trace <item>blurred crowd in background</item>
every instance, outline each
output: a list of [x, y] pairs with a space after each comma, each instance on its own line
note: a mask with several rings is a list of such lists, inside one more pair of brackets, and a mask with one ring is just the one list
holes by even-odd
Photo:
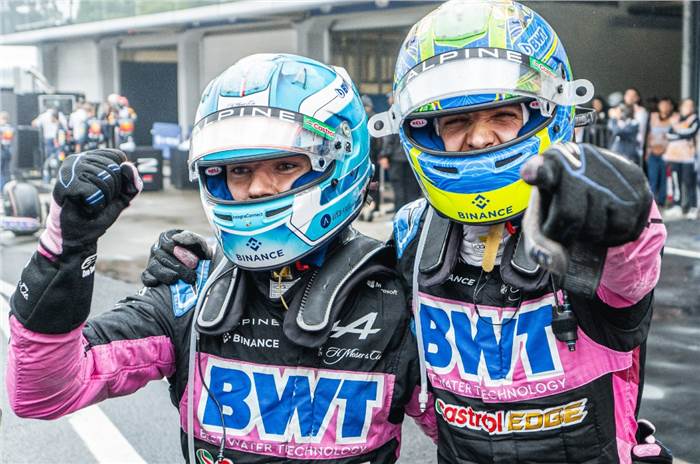
[[[137, 116], [126, 97], [112, 93], [100, 105], [79, 99], [73, 107], [73, 111], [65, 115], [59, 105], [50, 105], [42, 110], [31, 123], [32, 127], [39, 129], [43, 146], [42, 181], [47, 184], [55, 177], [61, 162], [68, 155], [101, 147], [116, 147], [129, 150], [133, 145], [132, 135]], [[0, 191], [12, 176], [11, 167], [11, 146], [16, 130], [9, 122], [8, 112], [0, 111], [0, 146], [2, 150], [0, 181]]]
[[644, 168], [656, 201], [662, 211], [665, 220], [698, 219], [697, 197], [700, 173], [700, 141], [698, 117], [695, 103], [691, 98], [676, 102], [670, 96], [652, 97], [644, 101], [636, 88], [629, 88], [624, 92], [612, 93], [607, 99], [596, 97], [592, 100], [591, 105], [597, 117], [593, 124], [576, 129], [576, 141], [589, 143], [608, 148]]
[[[576, 141], [608, 148], [642, 167], [647, 175], [652, 192], [666, 220], [698, 219], [697, 191], [700, 184], [700, 147], [699, 122], [695, 103], [691, 98], [676, 102], [670, 97], [653, 97], [643, 101], [638, 89], [629, 88], [624, 92], [615, 92], [606, 98], [595, 97], [590, 104], [596, 116], [594, 123], [576, 129]], [[31, 123], [42, 132], [44, 156], [42, 178], [46, 184], [54, 177], [62, 159], [70, 154], [100, 147], [113, 147], [130, 150], [134, 144], [132, 136], [138, 116], [124, 95], [111, 94], [100, 105], [79, 100], [70, 114], [63, 114], [58, 106], [45, 108]], [[421, 196], [420, 188], [411, 170], [397, 134], [371, 140], [370, 155], [375, 167], [376, 194], [368, 214], [363, 214], [363, 219], [372, 220], [378, 212], [389, 213]], [[14, 128], [10, 125], [7, 113], [0, 111], [0, 147], [2, 155], [0, 178], [0, 188], [11, 178], [10, 165], [10, 151]], [[365, 94], [363, 100], [369, 118], [375, 113], [373, 100]], [[387, 107], [393, 103], [391, 94], [386, 94]]]

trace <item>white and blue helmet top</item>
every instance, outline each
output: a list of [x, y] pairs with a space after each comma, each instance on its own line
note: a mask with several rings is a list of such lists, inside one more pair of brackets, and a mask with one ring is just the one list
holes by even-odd
[[[224, 254], [237, 266], [251, 270], [279, 269], [317, 251], [356, 217], [362, 207], [373, 169], [369, 157], [369, 135], [366, 127], [367, 119], [360, 95], [343, 68], [328, 66], [311, 59], [287, 54], [255, 54], [240, 60], [209, 83], [202, 95], [191, 138], [189, 161], [190, 177], [199, 181], [202, 204]], [[232, 164], [296, 156], [308, 157], [311, 170], [295, 180], [290, 189], [276, 194], [242, 200], [234, 198], [227, 184], [226, 167]]]

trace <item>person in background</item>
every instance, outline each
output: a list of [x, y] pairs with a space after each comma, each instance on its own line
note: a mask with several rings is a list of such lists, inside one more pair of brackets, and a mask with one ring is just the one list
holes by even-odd
[[[373, 197], [372, 208], [369, 220], [373, 218], [374, 214], [378, 212], [380, 208], [381, 198], [381, 192], [379, 187], [377, 184], [380, 177], [380, 167], [378, 163], [378, 158], [382, 148], [382, 139], [376, 138], [370, 138], [370, 151], [369, 153], [371, 162], [374, 167], [374, 174], [371, 181], [377, 185], [376, 190], [372, 196]], [[373, 102], [369, 95], [363, 94], [361, 98], [368, 120], [375, 114]]]
[[0, 111], [0, 196], [2, 196], [2, 191], [6, 183], [10, 180], [11, 174], [10, 168], [11, 162], [11, 146], [14, 135], [14, 127], [9, 124], [9, 114], [5, 111]]
[[666, 219], [676, 219], [683, 215], [690, 220], [698, 217], [696, 188], [697, 182], [694, 164], [696, 153], [695, 137], [698, 132], [698, 119], [694, 101], [688, 98], [682, 101], [679, 110], [679, 119], [671, 127], [667, 136], [669, 141], [664, 157], [671, 167], [674, 192], [673, 197], [673, 207], [666, 212]]
[[597, 146], [607, 147], [609, 143], [609, 134], [607, 126], [607, 114], [608, 110], [607, 105], [602, 97], [596, 95], [591, 102], [591, 107], [596, 115], [596, 119], [594, 123], [581, 127], [575, 129], [577, 143], [590, 143]]
[[639, 127], [637, 135], [638, 150], [638, 159], [642, 160], [645, 147], [645, 135], [647, 130], [649, 115], [648, 111], [642, 104], [641, 96], [637, 88], [631, 87], [624, 92], [623, 101], [626, 105], [633, 107], [633, 117], [637, 122]]
[[611, 143], [609, 148], [614, 152], [623, 156], [636, 165], [640, 165], [638, 134], [640, 129], [639, 123], [634, 117], [634, 107], [625, 103], [623, 103], [611, 109], [609, 113], [608, 129], [610, 129]]
[[68, 121], [70, 130], [72, 131], [72, 136], [75, 144], [74, 149], [74, 153], [80, 153], [85, 145], [87, 134], [87, 121], [89, 117], [87, 109], [88, 103], [82, 102], [77, 105], [75, 110], [71, 114]]
[[[421, 197], [421, 192], [415, 177], [403, 150], [399, 136], [396, 133], [382, 138], [382, 148], [379, 158], [379, 163], [382, 168], [389, 171], [389, 177], [394, 193], [394, 211], [398, 211], [402, 206], [415, 200]], [[393, 95], [388, 93], [387, 98], [388, 106], [393, 105]]]
[[34, 119], [30, 125], [41, 130], [44, 143], [44, 165], [42, 177], [44, 183], [48, 183], [52, 177], [50, 166], [57, 163], [53, 159], [57, 159], [60, 149], [58, 142], [59, 129], [66, 129], [68, 126], [65, 116], [55, 107], [50, 107]]
[[652, 192], [659, 207], [664, 207], [666, 200], [666, 166], [663, 157], [668, 145], [668, 140], [667, 135], [673, 123], [677, 122], [678, 116], [674, 111], [674, 104], [670, 97], [661, 97], [658, 102], [656, 107], [657, 111], [650, 113], [649, 128], [646, 140], [646, 149], [645, 156], [647, 171], [647, 175]]

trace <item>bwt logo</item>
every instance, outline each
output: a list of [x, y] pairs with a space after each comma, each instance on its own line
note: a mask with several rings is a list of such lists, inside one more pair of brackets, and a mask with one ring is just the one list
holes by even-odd
[[472, 204], [483, 210], [490, 202], [487, 198], [480, 194], [473, 200], [472, 199]]
[[260, 439], [284, 443], [293, 440], [298, 443], [319, 443], [331, 440], [339, 444], [365, 443], [374, 416], [378, 415], [388, 405], [384, 404], [384, 375], [367, 373], [357, 374], [329, 370], [255, 365], [209, 358], [206, 373], [206, 381], [212, 395], [220, 402], [223, 413], [223, 425], [219, 409], [202, 387], [198, 415], [203, 428], [212, 432], [222, 433], [222, 424], [229, 436], [247, 436], [255, 429]]
[[487, 385], [503, 385], [511, 382], [516, 365], [520, 364], [528, 379], [542, 379], [561, 375], [563, 371], [551, 325], [552, 306], [550, 298], [520, 308], [516, 313], [503, 311], [501, 315], [494, 309], [479, 308], [479, 314], [474, 310], [450, 303], [434, 301], [424, 298], [421, 304], [420, 317], [426, 361], [438, 375], [452, 372], [456, 363], [463, 379], [477, 381], [484, 380]]
[[246, 245], [254, 251], [257, 251], [262, 245], [262, 243], [254, 238], [251, 237], [246, 244]]

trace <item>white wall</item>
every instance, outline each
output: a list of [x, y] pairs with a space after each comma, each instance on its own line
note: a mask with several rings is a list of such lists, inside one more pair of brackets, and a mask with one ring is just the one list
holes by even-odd
[[233, 34], [226, 34], [208, 35], [203, 38], [201, 46], [201, 76], [200, 81], [202, 88], [212, 79], [240, 59], [248, 55], [258, 53], [297, 53], [297, 32], [293, 29], [280, 29], [257, 32], [241, 32]]
[[69, 91], [84, 92], [88, 101], [100, 101], [106, 96], [101, 94], [100, 77], [102, 72], [98, 65], [98, 47], [94, 41], [80, 41], [78, 42], [68, 42], [57, 44], [55, 49], [57, 68], [55, 82], [52, 82], [58, 91]]

